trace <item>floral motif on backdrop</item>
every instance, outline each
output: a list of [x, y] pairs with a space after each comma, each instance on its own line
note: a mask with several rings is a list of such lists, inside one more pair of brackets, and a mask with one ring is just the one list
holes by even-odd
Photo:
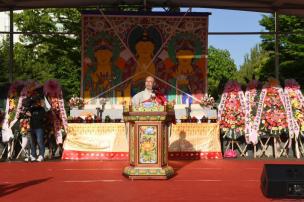
[[269, 79], [269, 82], [265, 84], [262, 90], [255, 119], [253, 128], [253, 132], [255, 135], [268, 136], [268, 135], [273, 136], [278, 136], [283, 132], [287, 132], [288, 129], [287, 116], [284, 104], [284, 94], [282, 89], [280, 86], [278, 81], [274, 79]]
[[304, 135], [304, 98], [302, 93], [300, 89], [300, 85], [293, 79], [288, 79], [286, 80], [285, 81], [285, 87], [284, 89], [286, 97], [286, 102], [291, 105], [290, 106], [291, 109], [288, 111], [291, 115], [292, 123], [288, 124], [291, 125], [292, 131], [291, 133], [295, 133], [297, 135], [301, 134]]
[[245, 131], [246, 139], [247, 143], [248, 143], [252, 142], [251, 131], [255, 116], [257, 111], [259, 98], [260, 98], [261, 88], [261, 84], [259, 81], [255, 80], [251, 80], [247, 85], [245, 95], [246, 106], [245, 117]]
[[225, 86], [224, 92], [222, 96], [218, 111], [218, 117], [220, 122], [220, 126], [221, 130], [224, 132], [224, 137], [226, 137], [232, 139], [236, 139], [243, 135], [244, 135], [245, 125], [245, 100], [244, 95], [238, 82], [236, 81], [228, 81]]
[[56, 141], [57, 144], [62, 144], [63, 140], [62, 136], [62, 132], [61, 129], [63, 128], [67, 133], [67, 128], [68, 126], [67, 121], [67, 117], [66, 112], [64, 107], [64, 103], [62, 93], [61, 87], [58, 81], [56, 80], [48, 80], [44, 85], [44, 93], [48, 99], [47, 99], [50, 103], [52, 111], [52, 115], [53, 125]]

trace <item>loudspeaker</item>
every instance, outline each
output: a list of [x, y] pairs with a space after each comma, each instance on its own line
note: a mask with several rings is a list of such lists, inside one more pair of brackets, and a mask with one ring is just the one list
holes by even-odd
[[304, 198], [304, 165], [280, 164], [265, 164], [264, 167], [261, 178], [261, 188], [263, 193], [266, 197], [273, 198]]

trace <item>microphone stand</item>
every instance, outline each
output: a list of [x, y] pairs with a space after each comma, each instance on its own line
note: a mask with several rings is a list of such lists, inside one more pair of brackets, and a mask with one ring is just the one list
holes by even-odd
[[191, 105], [190, 101], [186, 107], [185, 106], [186, 110], [186, 115], [188, 120], [192, 119], [191, 118], [191, 114], [190, 116], [191, 112]]

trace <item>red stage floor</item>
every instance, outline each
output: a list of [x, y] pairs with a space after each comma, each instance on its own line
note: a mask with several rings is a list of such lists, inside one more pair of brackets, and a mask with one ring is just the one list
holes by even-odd
[[264, 163], [277, 164], [304, 164], [302, 160], [221, 160], [198, 160], [196, 161], [170, 161], [170, 165], [173, 166], [176, 172], [176, 176], [167, 181], [155, 180], [142, 180], [132, 181], [125, 178], [122, 174], [123, 167], [128, 165], [128, 161], [58, 161], [38, 163], [26, 163], [20, 162], [4, 163], [0, 163], [0, 202], [11, 201], [21, 202], [24, 201], [55, 201], [53, 202], [66, 201], [74, 202], [83, 201], [194, 201], [272, 201], [263, 196], [260, 187], [260, 178]]

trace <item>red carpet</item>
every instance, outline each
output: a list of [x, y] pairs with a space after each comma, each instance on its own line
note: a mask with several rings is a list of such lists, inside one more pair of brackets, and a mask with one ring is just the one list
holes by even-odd
[[263, 196], [260, 187], [260, 178], [264, 163], [270, 163], [281, 164], [285, 163], [292, 164], [304, 164], [303, 160], [293, 160], [289, 161], [275, 160], [199, 160], [195, 161], [170, 161], [170, 165], [173, 166], [176, 172], [176, 176], [167, 181], [155, 180], [142, 180], [132, 181], [122, 176], [123, 167], [128, 165], [128, 161], [58, 161], [38, 163], [25, 163], [21, 162], [5, 163], [0, 163], [0, 202], [11, 201], [21, 202], [24, 201], [52, 201], [56, 202], [63, 201], [73, 202], [84, 201], [196, 201], [272, 201]]

